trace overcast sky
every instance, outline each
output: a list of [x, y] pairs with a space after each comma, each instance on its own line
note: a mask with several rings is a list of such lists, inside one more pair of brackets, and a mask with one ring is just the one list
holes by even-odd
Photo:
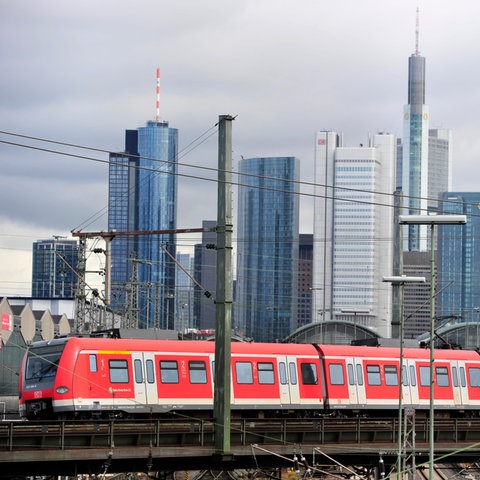
[[[432, 0], [337, 0], [188, 0], [85, 0], [78, 2], [59, 0], [0, 0], [0, 93], [0, 130], [8, 132], [112, 151], [123, 150], [125, 129], [135, 129], [156, 116], [156, 67], [161, 68], [161, 117], [179, 131], [180, 163], [216, 167], [218, 158], [215, 125], [220, 114], [238, 115], [233, 124], [234, 169], [241, 156], [295, 156], [301, 159], [301, 180], [313, 181], [314, 132], [325, 128], [343, 132], [345, 145], [365, 144], [368, 134], [383, 131], [401, 136], [403, 107], [407, 100], [407, 58], [414, 52], [416, 7], [420, 9], [419, 50], [426, 59], [426, 101], [430, 109], [430, 127], [452, 128], [454, 137], [453, 188], [459, 191], [478, 191], [480, 144], [480, 29], [480, 2]], [[30, 295], [32, 241], [66, 234], [80, 227], [87, 231], [106, 229], [108, 170], [105, 162], [63, 156], [1, 143], [0, 152], [2, 187], [0, 191], [0, 295]], [[203, 219], [216, 219], [216, 183], [179, 177], [178, 228], [200, 227]], [[313, 232], [311, 200], [302, 199], [301, 232]], [[0, 140], [55, 149], [60, 147], [0, 134]], [[72, 152], [106, 161], [108, 154], [67, 149]], [[211, 178], [215, 174], [184, 168], [180, 172]], [[208, 138], [194, 148], [186, 146], [205, 133]]]

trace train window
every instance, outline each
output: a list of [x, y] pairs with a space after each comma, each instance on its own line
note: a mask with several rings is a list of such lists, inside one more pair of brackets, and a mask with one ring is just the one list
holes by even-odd
[[429, 386], [430, 384], [430, 367], [428, 366], [421, 366], [419, 367], [420, 381], [420, 385], [423, 386]]
[[378, 386], [381, 385], [380, 369], [380, 365], [367, 365], [366, 367], [367, 375], [367, 379], [368, 385], [374, 386]]
[[471, 387], [480, 387], [480, 368], [472, 367], [468, 369], [468, 373]]
[[239, 362], [235, 363], [237, 383], [240, 384], [253, 384], [253, 375], [252, 364], [249, 362]]
[[316, 364], [312, 363], [301, 363], [301, 367], [302, 383], [306, 385], [316, 385], [318, 382]]
[[204, 361], [189, 361], [189, 371], [190, 383], [195, 384], [203, 384], [207, 383], [206, 365]]
[[280, 362], [279, 365], [279, 373], [280, 383], [283, 385], [287, 384], [286, 363], [285, 365], [285, 362]]
[[414, 388], [416, 385], [416, 377], [415, 368], [412, 364], [410, 367], [410, 378], [411, 384]]
[[178, 366], [177, 361], [168, 361], [164, 360], [160, 362], [160, 374], [161, 382], [166, 384], [171, 383], [179, 383]]
[[141, 360], [137, 359], [135, 359], [134, 362], [134, 370], [135, 382], [138, 383], [143, 383], [143, 373], [142, 364]]
[[37, 354], [34, 356], [29, 356], [27, 362], [25, 379], [27, 380], [36, 379], [55, 376], [58, 367], [58, 363], [60, 360], [60, 353], [54, 353], [48, 354], [46, 353], [41, 356]]
[[363, 384], [363, 376], [362, 365], [358, 364], [356, 366], [357, 373], [357, 377], [358, 385], [362, 386]]
[[384, 369], [385, 375], [385, 382], [387, 386], [397, 386], [399, 382], [398, 383], [398, 378], [397, 367], [394, 365], [385, 365]]
[[258, 379], [260, 384], [273, 384], [275, 383], [274, 376], [274, 370], [273, 363], [269, 362], [259, 362], [258, 365]]
[[347, 366], [348, 372], [348, 376], [350, 386], [355, 384], [354, 373], [353, 365], [352, 364], [348, 364]]
[[436, 370], [436, 381], [438, 386], [443, 387], [449, 387], [450, 383], [449, 385], [448, 371], [447, 367], [436, 367], [435, 372]]
[[128, 365], [126, 360], [109, 360], [109, 367], [110, 383], [129, 383], [128, 369]]
[[402, 378], [403, 386], [409, 386], [408, 376], [407, 367], [404, 365], [403, 364], [402, 371]]
[[454, 388], [459, 386], [458, 377], [457, 368], [458, 367], [452, 366], [452, 380]]
[[345, 381], [344, 377], [344, 373], [342, 364], [339, 364], [333, 363], [329, 365], [330, 383], [333, 385], [344, 385]]
[[89, 357], [89, 366], [90, 372], [94, 373], [98, 371], [97, 360], [97, 358], [95, 354], [90, 354]]
[[295, 385], [297, 384], [297, 379], [296, 366], [294, 362], [290, 362], [289, 365], [290, 384]]
[[155, 383], [154, 366], [153, 360], [148, 359], [146, 362], [146, 370], [147, 382], [151, 384]]
[[466, 380], [465, 369], [464, 367], [460, 367], [460, 379], [461, 385], [462, 387], [466, 387]]

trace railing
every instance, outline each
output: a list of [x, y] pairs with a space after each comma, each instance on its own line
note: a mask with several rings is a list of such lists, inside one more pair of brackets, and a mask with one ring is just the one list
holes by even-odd
[[[118, 420], [88, 421], [46, 421], [24, 422], [4, 421], [0, 422], [0, 450], [51, 449], [116, 447], [137, 446], [196, 446], [201, 447], [214, 445], [214, 425], [212, 420], [171, 418], [138, 421]], [[312, 419], [251, 419], [231, 420], [231, 445], [244, 445], [257, 444], [266, 445], [313, 444], [318, 445], [333, 444], [395, 443], [397, 439], [398, 425], [396, 418], [374, 419], [357, 418], [353, 419], [316, 418]], [[448, 442], [452, 443], [480, 441], [480, 419], [436, 419], [435, 424], [435, 442]], [[415, 425], [416, 443], [428, 443], [429, 427], [428, 419], [417, 419]]]

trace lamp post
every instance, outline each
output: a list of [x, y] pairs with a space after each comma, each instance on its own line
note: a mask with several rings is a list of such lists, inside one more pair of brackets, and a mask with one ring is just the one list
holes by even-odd
[[429, 411], [429, 480], [434, 480], [434, 347], [435, 325], [435, 250], [434, 229], [435, 225], [461, 225], [467, 223], [466, 215], [450, 215], [399, 215], [399, 225], [430, 225], [431, 251], [431, 279], [430, 300], [431, 304], [430, 327], [430, 388]]
[[399, 360], [399, 395], [398, 418], [398, 446], [397, 469], [397, 478], [399, 479], [403, 478], [403, 473], [405, 469], [403, 467], [403, 431], [402, 427], [403, 419], [403, 407], [402, 402], [403, 390], [403, 359], [404, 337], [404, 287], [405, 283], [425, 283], [425, 277], [415, 277], [402, 275], [400, 276], [384, 276], [382, 280], [384, 282], [388, 282], [401, 289], [400, 298], [400, 316], [399, 341], [400, 345]]

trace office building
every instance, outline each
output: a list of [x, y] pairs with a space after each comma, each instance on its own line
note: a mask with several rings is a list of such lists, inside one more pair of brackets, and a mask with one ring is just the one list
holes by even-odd
[[297, 314], [299, 207], [299, 159], [292, 157], [243, 158], [239, 163], [238, 213], [237, 254], [237, 277], [235, 311], [235, 323], [244, 334], [256, 341], [280, 341], [292, 332], [297, 326]]
[[193, 311], [193, 286], [192, 275], [193, 271], [192, 258], [191, 254], [177, 252], [177, 256], [176, 283], [175, 287], [176, 291], [175, 299], [176, 313], [176, 330], [186, 333], [184, 332], [192, 327]]
[[467, 224], [462, 226], [454, 225], [450, 226], [444, 225], [438, 227], [438, 249], [437, 253], [438, 277], [437, 289], [439, 292], [436, 311], [439, 321], [453, 319], [468, 321], [478, 321], [480, 308], [480, 291], [479, 287], [480, 277], [480, 218], [479, 214], [480, 192], [445, 192], [442, 196], [441, 213], [467, 215]]
[[[216, 324], [216, 309], [214, 301], [216, 290], [216, 233], [215, 229], [216, 225], [216, 221], [210, 220], [203, 220], [202, 225], [203, 230], [202, 237], [202, 243], [195, 245], [194, 256], [194, 278], [198, 282], [194, 287], [194, 307], [193, 311], [194, 321], [194, 327], [201, 330], [210, 329], [214, 329]], [[205, 296], [206, 290], [211, 296]]]
[[143, 234], [147, 231], [174, 230], [176, 226], [177, 186], [177, 160], [178, 130], [168, 126], [168, 122], [157, 119], [134, 131], [126, 130], [125, 152], [110, 154], [109, 185], [109, 216], [108, 225], [109, 231], [136, 231], [136, 235], [116, 237], [112, 242], [112, 308], [123, 311], [126, 317], [137, 318], [139, 327], [144, 328], [154, 327], [164, 329], [173, 329], [175, 325], [175, 277], [176, 265], [171, 257], [175, 255], [175, 233]]
[[[417, 26], [415, 52], [409, 57], [408, 68], [408, 103], [404, 106], [403, 121], [403, 138], [399, 145], [397, 155], [398, 159], [397, 170], [397, 188], [403, 192], [404, 198], [405, 214], [415, 215], [438, 211], [438, 201], [442, 192], [451, 190], [452, 150], [452, 131], [441, 128], [430, 129], [429, 109], [426, 103], [425, 89], [426, 67], [426, 58], [420, 55], [418, 41], [418, 17]], [[425, 251], [429, 249], [428, 229], [427, 225], [409, 225], [404, 227], [404, 249], [411, 251]]]
[[78, 281], [75, 271], [78, 261], [78, 242], [75, 240], [68, 240], [61, 237], [54, 237], [54, 239], [34, 241], [33, 246], [32, 269], [32, 297], [39, 298], [74, 299], [75, 293]]
[[[405, 206], [408, 214], [419, 214], [427, 212], [428, 202], [428, 144], [429, 122], [429, 110], [425, 102], [425, 57], [421, 56], [418, 49], [418, 34], [415, 51], [409, 58], [408, 67], [408, 104], [404, 106], [402, 150], [402, 189], [405, 200]], [[423, 225], [410, 225], [405, 228], [408, 232], [405, 245], [406, 250], [427, 250], [427, 227]]]
[[389, 134], [377, 134], [369, 139], [368, 146], [342, 147], [340, 137], [334, 132], [323, 131], [316, 134], [315, 174], [313, 280], [312, 284], [314, 321], [322, 320], [342, 320], [373, 329], [382, 336], [389, 336], [391, 328], [391, 291], [382, 282], [382, 276], [391, 275], [393, 255], [393, 196], [395, 180], [396, 138]]
[[[312, 292], [313, 258], [313, 234], [299, 234], [299, 254], [298, 277], [298, 295], [297, 318], [297, 328], [305, 325], [311, 322], [313, 318], [312, 305], [312, 300], [313, 296]], [[317, 317], [321, 313], [317, 312]]]

